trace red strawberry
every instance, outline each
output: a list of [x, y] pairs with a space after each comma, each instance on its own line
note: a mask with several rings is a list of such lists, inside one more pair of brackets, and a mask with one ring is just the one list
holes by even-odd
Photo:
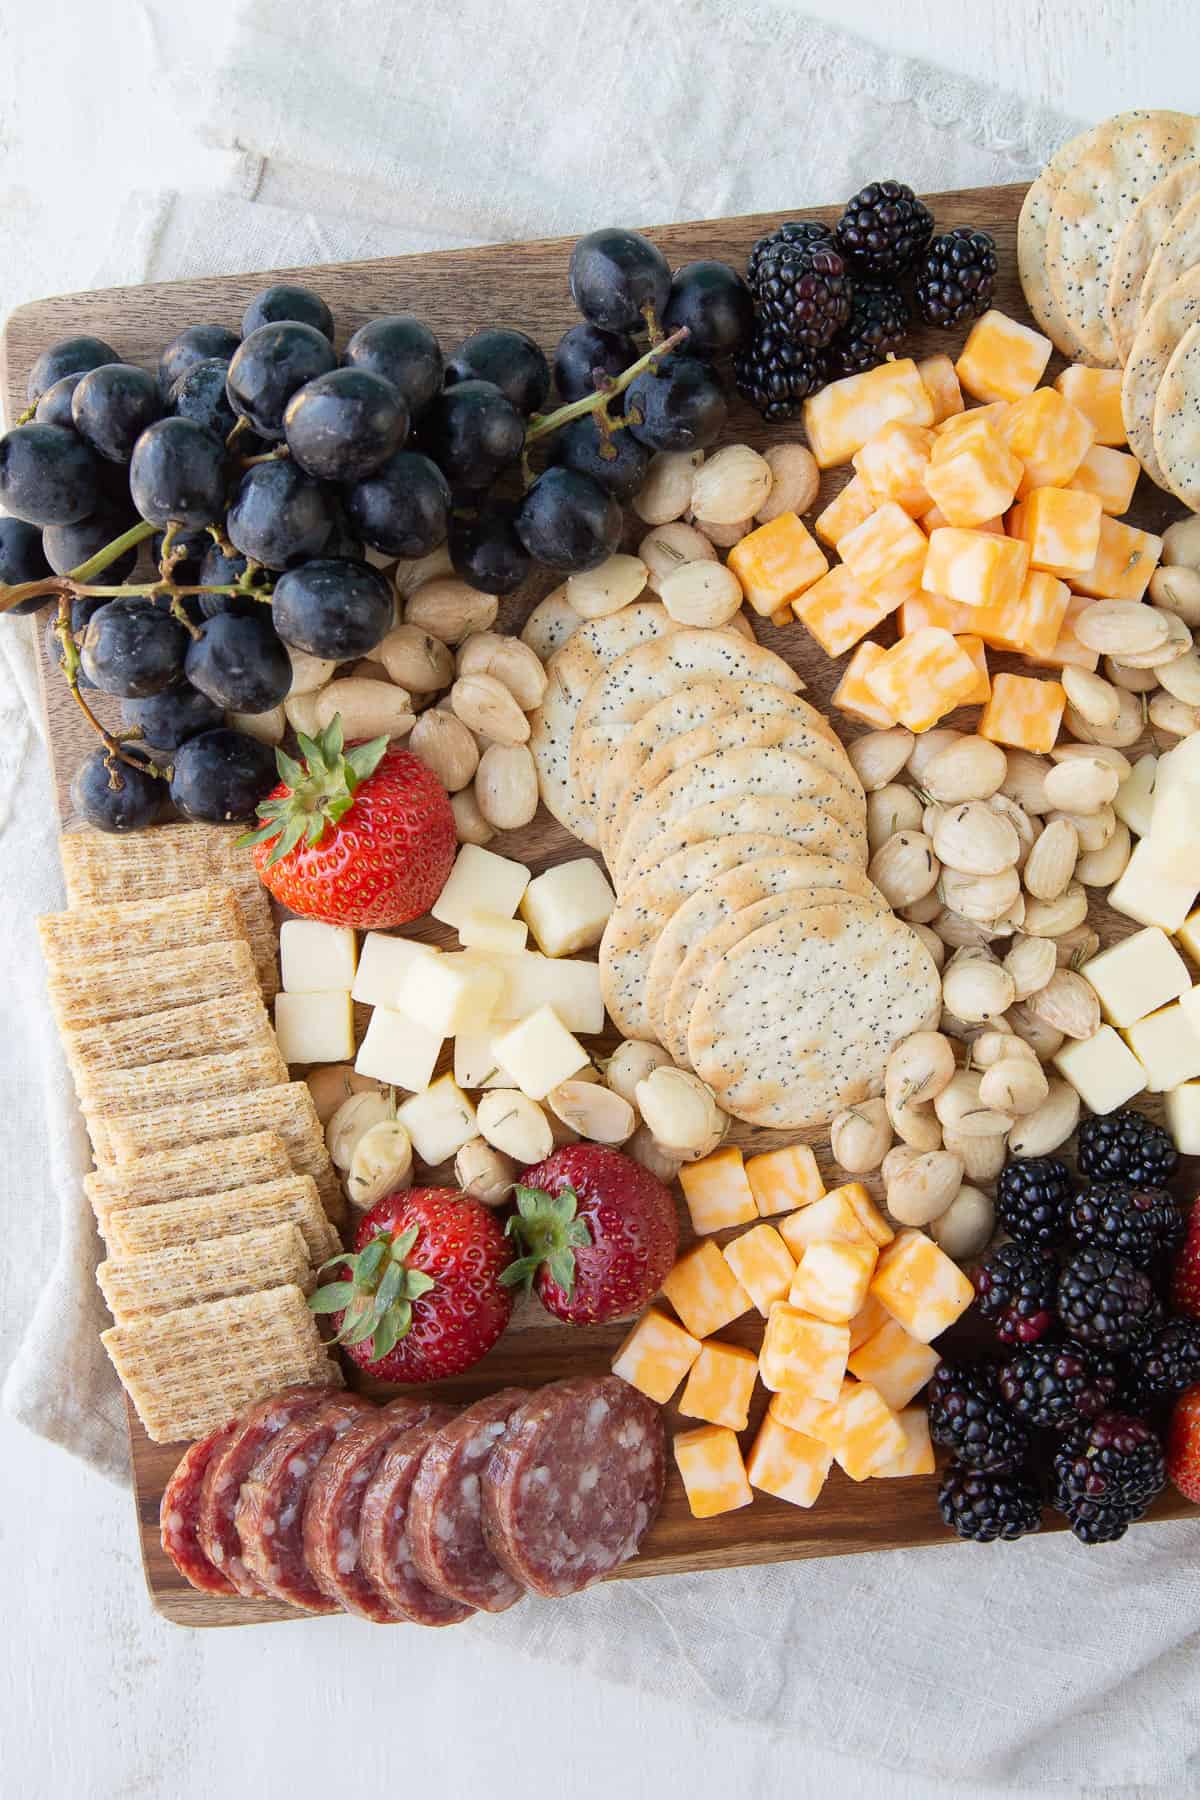
[[427, 912], [444, 887], [456, 853], [456, 829], [447, 795], [434, 774], [418, 757], [379, 738], [344, 751], [340, 715], [314, 740], [298, 733], [303, 764], [278, 750], [275, 758], [283, 783], [256, 809], [264, 825], [240, 841], [254, 845], [255, 864], [262, 882], [290, 911], [330, 923], [371, 930], [399, 926]]
[[421, 1384], [460, 1374], [488, 1353], [509, 1323], [514, 1300], [500, 1280], [513, 1255], [497, 1219], [482, 1203], [452, 1190], [429, 1188], [397, 1191], [377, 1202], [363, 1217], [355, 1234], [354, 1251], [328, 1260], [346, 1266], [348, 1276], [318, 1289], [308, 1304], [316, 1312], [338, 1314], [338, 1341], [353, 1361], [381, 1380]]
[[1172, 1276], [1171, 1311], [1200, 1319], [1200, 1200], [1193, 1207], [1189, 1218], [1186, 1240], [1174, 1259]]
[[1189, 1500], [1200, 1505], [1200, 1385], [1186, 1389], [1175, 1404], [1166, 1435], [1166, 1465], [1168, 1476], [1180, 1493]]
[[523, 1174], [515, 1195], [518, 1210], [505, 1227], [523, 1252], [500, 1277], [504, 1285], [535, 1287], [543, 1306], [572, 1325], [601, 1323], [636, 1312], [657, 1292], [675, 1260], [678, 1241], [677, 1214], [670, 1191], [638, 1163], [614, 1149], [583, 1143], [562, 1148]]

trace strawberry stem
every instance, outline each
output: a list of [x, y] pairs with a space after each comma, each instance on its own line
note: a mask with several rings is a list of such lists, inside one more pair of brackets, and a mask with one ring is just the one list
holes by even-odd
[[576, 1272], [576, 1249], [591, 1245], [594, 1241], [587, 1222], [577, 1216], [578, 1195], [569, 1185], [553, 1195], [545, 1191], [518, 1185], [514, 1193], [518, 1211], [509, 1218], [504, 1231], [514, 1240], [521, 1254], [500, 1273], [499, 1280], [502, 1286], [519, 1286], [528, 1294], [537, 1275], [544, 1265], [549, 1277], [570, 1299], [574, 1292]]

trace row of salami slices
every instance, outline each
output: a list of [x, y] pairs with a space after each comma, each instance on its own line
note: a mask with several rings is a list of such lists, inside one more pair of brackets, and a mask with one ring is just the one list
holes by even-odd
[[529, 1592], [552, 1597], [578, 1592], [636, 1554], [661, 1502], [665, 1468], [663, 1427], [658, 1407], [617, 1377], [574, 1377], [536, 1390], [508, 1388], [463, 1409], [408, 1396], [377, 1407], [360, 1396], [302, 1385], [260, 1403], [187, 1450], [164, 1492], [161, 1514], [162, 1545], [182, 1575], [203, 1592], [275, 1599], [311, 1613], [350, 1612], [378, 1623], [455, 1624], [477, 1611], [502, 1612]]

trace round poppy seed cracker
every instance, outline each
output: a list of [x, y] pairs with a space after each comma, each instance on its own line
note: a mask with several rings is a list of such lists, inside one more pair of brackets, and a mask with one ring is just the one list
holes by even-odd
[[[649, 708], [636, 723], [606, 766], [601, 782], [597, 827], [602, 851], [608, 855], [611, 826], [626, 788], [644, 762], [667, 741], [735, 711], [735, 701], [724, 696], [738, 684], [732, 683], [702, 682], [668, 694]], [[766, 692], [775, 693], [782, 690], [764, 688]]]
[[1107, 321], [1122, 362], [1127, 362], [1143, 311], [1141, 303], [1142, 285], [1157, 250], [1180, 210], [1200, 189], [1200, 162], [1186, 161], [1165, 175], [1139, 202], [1118, 241], [1110, 278], [1107, 302]]
[[1017, 249], [1019, 276], [1026, 301], [1037, 322], [1064, 355], [1073, 361], [1079, 353], [1079, 348], [1050, 284], [1046, 264], [1046, 240], [1051, 214], [1051, 197], [1056, 178], [1056, 164], [1073, 146], [1066, 145], [1028, 189], [1019, 215], [1017, 231]]
[[937, 1019], [941, 998], [940, 978], [930, 955], [912, 929], [888, 911], [843, 902], [839, 905], [799, 907], [753, 932], [726, 953], [711, 973], [692, 1012], [688, 1038], [690, 1059], [697, 1073], [713, 1087], [723, 1108], [749, 1123], [789, 1130], [827, 1123], [840, 1108], [881, 1092], [887, 1059], [897, 1042]]
[[719, 837], [684, 848], [660, 862], [621, 895], [605, 927], [598, 953], [601, 985], [606, 1010], [625, 1038], [650, 1039], [655, 1036], [646, 1009], [647, 975], [660, 935], [678, 907], [692, 894], [725, 871], [749, 863], [761, 856], [774, 856], [794, 848], [787, 839], [749, 831]]
[[1200, 323], [1192, 325], [1177, 345], [1159, 387], [1154, 416], [1154, 440], [1155, 452], [1170, 491], [1194, 511], [1200, 510]]
[[1174, 351], [1191, 326], [1200, 320], [1200, 265], [1176, 281], [1141, 320], [1122, 379], [1122, 409], [1129, 447], [1147, 474], [1160, 488], [1168, 488], [1167, 478], [1159, 462], [1154, 446], [1154, 417], [1159, 388]]
[[751, 679], [797, 692], [805, 685], [792, 668], [774, 652], [729, 631], [683, 627], [672, 632], [669, 638], [620, 656], [599, 673], [578, 710], [570, 751], [570, 770], [580, 811], [591, 812], [598, 806], [602, 773], [608, 760], [642, 714], [667, 694], [711, 678]]
[[735, 809], [747, 799], [758, 796], [789, 797], [810, 803], [845, 834], [859, 867], [866, 865], [865, 800], [860, 791], [857, 800], [838, 778], [804, 755], [770, 747], [747, 746], [717, 751], [707, 758], [684, 765], [648, 794], [629, 821], [614, 872], [621, 884], [657, 853], [658, 841], [668, 835], [673, 825], [710, 803], [726, 803]]
[[[715, 883], [694, 898], [682, 911], [692, 909], [694, 901], [707, 900], [708, 905], [692, 914], [693, 936], [681, 945], [682, 953], [657, 1011], [652, 996], [647, 1003], [652, 1019], [662, 1024], [661, 1040], [679, 1062], [689, 1062], [687, 1039], [691, 1010], [717, 960], [740, 939], [797, 905], [832, 904], [851, 898], [877, 908], [886, 904], [865, 876], [827, 859], [801, 856], [791, 859], [792, 873], [784, 872], [780, 859], [766, 859], [722, 878], [743, 877], [726, 887], [722, 900], [713, 899]], [[815, 880], [804, 864], [821, 864]]]
[[[783, 796], [750, 795], [734, 801], [716, 800], [699, 807], [655, 843], [650, 868], [680, 852], [737, 834], [759, 834], [786, 841], [790, 846], [830, 857], [860, 871], [864, 866], [861, 852], [842, 822], [809, 801]], [[638, 880], [645, 871], [637, 870], [632, 879]]]
[[1143, 281], [1140, 296], [1140, 315], [1143, 319], [1178, 279], [1200, 263], [1200, 191], [1196, 191], [1175, 216], [1155, 251]]

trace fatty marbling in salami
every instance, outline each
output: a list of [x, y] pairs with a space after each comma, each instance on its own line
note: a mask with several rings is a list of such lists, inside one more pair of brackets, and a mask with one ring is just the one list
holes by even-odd
[[343, 1395], [287, 1426], [272, 1442], [242, 1485], [234, 1518], [244, 1561], [251, 1574], [271, 1597], [311, 1612], [326, 1613], [340, 1610], [321, 1590], [306, 1567], [303, 1545], [303, 1513], [318, 1467], [329, 1448], [365, 1414], [375, 1416], [368, 1402], [352, 1395]]
[[636, 1554], [661, 1502], [665, 1476], [664, 1432], [659, 1407], [617, 1376], [570, 1378], [547, 1387], [533, 1397], [514, 1418], [489, 1457], [482, 1483], [482, 1520], [487, 1545], [514, 1582], [539, 1595], [555, 1597], [579, 1592]]
[[464, 1604], [492, 1613], [508, 1609], [522, 1597], [523, 1587], [502, 1568], [484, 1541], [481, 1519], [481, 1478], [484, 1467], [513, 1417], [530, 1397], [528, 1390], [510, 1388], [475, 1403], [438, 1431], [418, 1469], [409, 1506], [408, 1535], [416, 1570], [429, 1585], [440, 1588]]
[[394, 1443], [428, 1420], [433, 1407], [428, 1403], [404, 1396], [359, 1420], [326, 1452], [313, 1480], [303, 1517], [303, 1550], [308, 1569], [324, 1593], [347, 1610], [382, 1625], [404, 1619], [407, 1615], [395, 1609], [364, 1569], [361, 1553], [361, 1521], [365, 1492], [386, 1453]]
[[407, 1432], [387, 1450], [363, 1498], [360, 1526], [362, 1567], [396, 1613], [414, 1623], [434, 1627], [457, 1624], [472, 1616], [475, 1609], [426, 1584], [413, 1562], [408, 1533], [408, 1512], [413, 1484], [422, 1461], [439, 1428], [457, 1416], [453, 1407], [439, 1405], [431, 1407], [428, 1421]]
[[244, 1565], [235, 1516], [242, 1485], [277, 1434], [295, 1421], [312, 1414], [330, 1399], [329, 1386], [295, 1386], [256, 1404], [240, 1416], [234, 1433], [206, 1465], [200, 1499], [198, 1534], [200, 1546], [209, 1560], [229, 1581], [224, 1591], [235, 1590], [246, 1597], [261, 1597], [265, 1591]]
[[236, 1432], [239, 1422], [235, 1419], [189, 1447], [179, 1462], [164, 1491], [160, 1509], [160, 1529], [163, 1548], [181, 1575], [195, 1588], [204, 1592], [227, 1595], [235, 1591], [233, 1585], [207, 1555], [198, 1535], [203, 1484], [214, 1459], [218, 1458]]

